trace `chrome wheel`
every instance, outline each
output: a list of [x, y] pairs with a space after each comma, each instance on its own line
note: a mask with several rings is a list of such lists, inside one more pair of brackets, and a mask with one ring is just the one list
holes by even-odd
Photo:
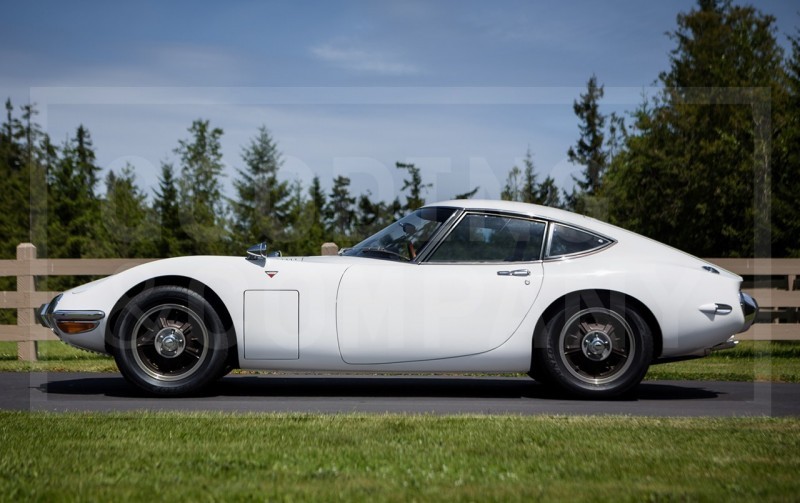
[[134, 326], [130, 340], [130, 348], [136, 364], [145, 374], [159, 381], [175, 381], [187, 378], [200, 369], [209, 351], [209, 334], [203, 319], [190, 308], [177, 304], [164, 304], [153, 307], [140, 316]]
[[580, 381], [588, 384], [599, 385], [611, 382], [624, 375], [633, 361], [636, 350], [636, 340], [630, 326], [623, 316], [612, 310], [600, 307], [592, 307], [581, 310], [569, 318], [563, 326], [558, 340], [559, 356], [567, 371]]

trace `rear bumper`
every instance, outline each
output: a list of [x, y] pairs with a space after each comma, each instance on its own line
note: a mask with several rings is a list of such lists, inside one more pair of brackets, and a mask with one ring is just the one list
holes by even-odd
[[740, 304], [744, 317], [744, 323], [739, 333], [747, 331], [753, 324], [758, 313], [759, 307], [757, 301], [752, 297], [746, 293], [740, 292]]

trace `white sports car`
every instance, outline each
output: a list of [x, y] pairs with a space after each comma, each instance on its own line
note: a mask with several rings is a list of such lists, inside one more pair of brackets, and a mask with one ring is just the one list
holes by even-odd
[[734, 347], [733, 334], [748, 330], [759, 308], [752, 298], [740, 292], [741, 278], [712, 264], [636, 234], [587, 217], [547, 207], [500, 201], [459, 200], [427, 205], [337, 256], [287, 257], [268, 253], [264, 244], [249, 249], [247, 257], [192, 256], [154, 261], [65, 292], [38, 310], [38, 320], [71, 346], [113, 355], [124, 378], [146, 391], [164, 396], [195, 392], [234, 368], [309, 371], [430, 372], [523, 372], [577, 396], [602, 398], [623, 394], [639, 384], [650, 364], [708, 355], [712, 350]]

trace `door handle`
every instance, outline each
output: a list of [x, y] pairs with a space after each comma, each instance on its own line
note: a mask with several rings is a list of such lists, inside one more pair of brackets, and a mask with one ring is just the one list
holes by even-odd
[[726, 315], [732, 313], [732, 308], [730, 305], [718, 303], [712, 303], [699, 306], [699, 310], [704, 313], [715, 315], [713, 314]]
[[530, 276], [530, 271], [526, 269], [519, 269], [511, 271], [505, 270], [497, 271], [497, 276], [512, 276], [521, 277]]

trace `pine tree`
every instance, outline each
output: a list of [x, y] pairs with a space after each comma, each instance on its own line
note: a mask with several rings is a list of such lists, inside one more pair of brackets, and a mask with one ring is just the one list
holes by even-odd
[[125, 258], [130, 257], [154, 257], [157, 252], [157, 244], [153, 225], [154, 221], [146, 202], [146, 197], [136, 183], [133, 165], [127, 164], [118, 175], [112, 170], [108, 172], [105, 180], [106, 188], [106, 195], [102, 202], [103, 212], [103, 220], [106, 237], [112, 256]]
[[477, 186], [473, 189], [465, 193], [457, 194], [452, 198], [457, 200], [461, 199], [470, 199], [474, 197], [476, 195], [480, 188], [481, 187]]
[[410, 190], [404, 208], [406, 212], [415, 210], [425, 205], [425, 200], [422, 196], [423, 191], [427, 190], [428, 188], [432, 187], [432, 183], [423, 183], [420, 169], [413, 164], [403, 163], [397, 162], [395, 168], [408, 171], [409, 177], [403, 181], [402, 191]]
[[[730, 2], [701, 0], [697, 9], [678, 16], [678, 28], [670, 35], [677, 45], [671, 53], [670, 69], [659, 76], [665, 91], [641, 105], [634, 115], [634, 129], [625, 142], [625, 150], [615, 157], [607, 176], [609, 185], [607, 193], [612, 221], [700, 256], [747, 256], [769, 253], [769, 244], [762, 231], [766, 226], [763, 212], [769, 206], [761, 191], [771, 186], [767, 155], [761, 150], [770, 133], [762, 131], [764, 121], [769, 122], [769, 113], [764, 111], [764, 104], [769, 102], [769, 94], [779, 94], [783, 77], [782, 52], [775, 39], [772, 17], [764, 15], [752, 7], [731, 6]], [[752, 88], [770, 88], [770, 93], [760, 94]], [[753, 204], [754, 196], [761, 198], [758, 205]]]
[[382, 201], [375, 202], [370, 191], [359, 196], [357, 206], [356, 228], [355, 237], [360, 241], [374, 234], [396, 220], [395, 206]]
[[77, 128], [75, 136], [64, 144], [61, 157], [48, 175], [49, 196], [48, 207], [48, 241], [49, 256], [67, 258], [104, 257], [109, 253], [101, 237], [101, 218], [100, 201], [95, 192], [100, 169], [95, 163], [95, 155], [89, 131], [81, 125]]
[[26, 175], [26, 158], [25, 147], [20, 141], [21, 122], [13, 116], [13, 106], [9, 98], [6, 102], [6, 118], [0, 134], [0, 195], [0, 253], [0, 257], [10, 259], [15, 257], [17, 244], [28, 240], [26, 232], [28, 228], [27, 215], [27, 185], [24, 179]]
[[604, 89], [602, 85], [598, 86], [596, 76], [592, 75], [587, 83], [587, 90], [585, 94], [581, 94], [580, 99], [574, 102], [573, 109], [580, 122], [579, 126], [580, 136], [575, 146], [570, 147], [567, 153], [569, 162], [584, 167], [581, 177], [572, 177], [578, 189], [574, 189], [566, 196], [568, 208], [584, 214], [591, 203], [585, 199], [594, 197], [599, 190], [603, 176], [607, 168], [608, 154], [605, 148], [605, 134], [604, 130], [606, 118], [599, 111], [599, 100], [604, 96]]
[[522, 183], [521, 179], [522, 173], [519, 167], [513, 166], [507, 175], [507, 178], [503, 189], [501, 192], [500, 196], [502, 200], [513, 201], [522, 201]]
[[773, 129], [776, 133], [773, 143], [772, 170], [772, 229], [772, 255], [778, 257], [800, 257], [800, 206], [797, 201], [800, 190], [800, 118], [800, 28], [790, 40], [792, 51], [785, 64], [786, 78], [786, 92], [781, 94], [773, 93], [773, 110], [775, 114]]
[[553, 178], [549, 176], [540, 184], [533, 160], [533, 155], [529, 147], [523, 161], [525, 166], [524, 171], [514, 165], [509, 172], [504, 188], [501, 193], [501, 199], [506, 200], [545, 205], [555, 207], [562, 207], [557, 187]]
[[155, 192], [155, 198], [152, 205], [157, 228], [157, 256], [166, 258], [180, 255], [183, 249], [191, 249], [190, 238], [183, 230], [180, 219], [179, 200], [178, 190], [173, 168], [171, 164], [164, 162], [161, 166], [161, 171], [158, 188]]
[[348, 246], [352, 244], [351, 233], [355, 221], [356, 213], [353, 206], [356, 202], [356, 198], [351, 196], [349, 190], [350, 178], [339, 175], [333, 181], [333, 186], [331, 190], [325, 210], [326, 219], [331, 230], [332, 236], [340, 247]]
[[180, 212], [181, 227], [191, 239], [187, 248], [180, 250], [186, 254], [221, 254], [227, 249], [226, 232], [224, 225], [224, 207], [219, 178], [223, 175], [223, 164], [220, 140], [224, 131], [219, 128], [211, 128], [208, 120], [195, 120], [189, 129], [190, 139], [179, 140], [179, 145], [174, 151], [179, 159], [181, 176], [178, 182], [179, 194], [181, 203]]
[[306, 241], [308, 244], [308, 251], [305, 253], [314, 255], [318, 254], [322, 244], [330, 239], [325, 223], [325, 210], [327, 203], [325, 194], [321, 186], [319, 177], [315, 176], [308, 190], [308, 199], [306, 202], [306, 211], [304, 219], [309, 223], [306, 233]]
[[252, 244], [266, 241], [272, 249], [282, 248], [283, 243], [287, 238], [282, 231], [287, 227], [289, 188], [287, 182], [278, 180], [278, 173], [282, 163], [281, 156], [276, 144], [266, 127], [262, 125], [257, 135], [243, 151], [242, 156], [246, 168], [237, 170], [239, 178], [233, 182], [237, 197], [231, 201], [233, 220], [232, 228], [234, 246], [243, 249]]

